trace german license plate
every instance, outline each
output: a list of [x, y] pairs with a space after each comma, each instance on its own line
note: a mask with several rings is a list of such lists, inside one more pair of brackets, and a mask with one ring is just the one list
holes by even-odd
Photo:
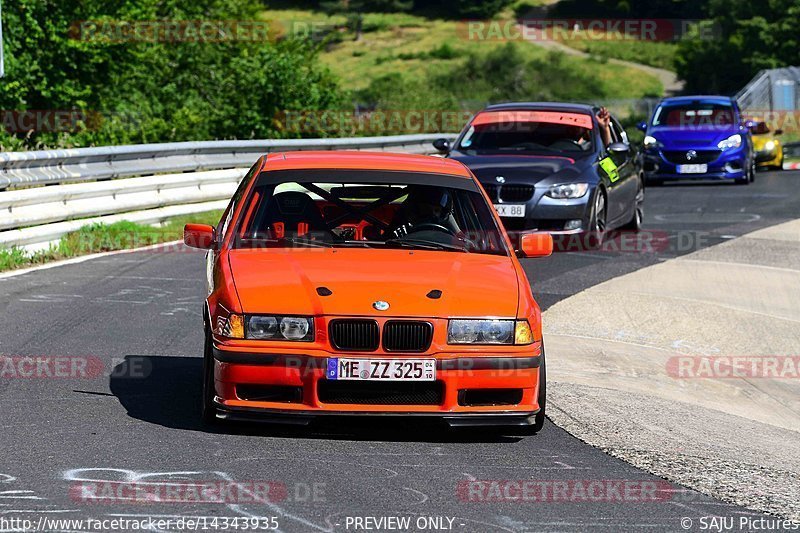
[[678, 173], [683, 174], [698, 174], [707, 173], [707, 164], [688, 164], [684, 165], [677, 165], [677, 169]]
[[500, 217], [525, 217], [526, 208], [525, 204], [498, 204], [494, 205], [494, 206]]
[[436, 363], [434, 359], [366, 359], [328, 358], [326, 376], [330, 380], [356, 380], [379, 381], [436, 381]]

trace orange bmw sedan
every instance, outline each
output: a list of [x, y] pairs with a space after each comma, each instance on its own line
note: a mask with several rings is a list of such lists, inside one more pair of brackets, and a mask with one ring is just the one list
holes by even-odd
[[510, 426], [524, 433], [536, 433], [544, 424], [546, 380], [540, 311], [517, 257], [549, 256], [553, 239], [547, 234], [523, 234], [515, 251], [480, 183], [462, 163], [436, 157], [366, 152], [298, 152], [263, 155], [245, 176], [217, 227], [188, 224], [183, 234], [186, 245], [206, 249], [208, 294], [204, 310], [205, 341], [202, 410], [205, 421], [252, 420], [304, 425], [321, 416], [406, 416], [437, 417], [452, 426]]

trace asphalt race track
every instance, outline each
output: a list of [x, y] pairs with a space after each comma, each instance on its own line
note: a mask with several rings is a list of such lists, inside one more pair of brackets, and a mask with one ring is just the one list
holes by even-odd
[[[180, 248], [178, 252], [148, 251], [107, 256], [81, 263], [0, 279], [0, 304], [4, 319], [0, 328], [0, 354], [7, 356], [86, 356], [102, 367], [95, 378], [0, 378], [0, 439], [4, 452], [0, 466], [0, 517], [25, 514], [54, 518], [167, 517], [276, 517], [281, 531], [366, 531], [370, 521], [357, 528], [356, 517], [411, 517], [411, 530], [419, 525], [462, 532], [512, 531], [682, 531], [692, 518], [691, 530], [699, 531], [700, 516], [747, 516], [747, 510], [671, 485], [581, 442], [550, 423], [539, 435], [522, 439], [471, 432], [454, 433], [413, 421], [400, 425], [384, 423], [330, 424], [305, 431], [234, 425], [211, 430], [200, 423], [199, 410], [202, 342], [201, 303], [204, 296], [204, 255]], [[671, 243], [652, 254], [610, 250], [558, 254], [550, 258], [523, 262], [542, 309], [602, 281], [761, 228], [796, 218], [800, 210], [800, 171], [760, 173], [752, 186], [683, 184], [647, 189], [645, 228], [658, 232]], [[658, 501], [498, 502], [473, 501], [458, 488], [471, 480], [553, 481], [622, 480], [655, 482], [662, 497]], [[257, 484], [272, 483], [271, 499], [247, 495], [222, 503], [130, 502], [118, 497], [88, 503], [75, 488], [79, 482], [147, 482], [154, 486], [228, 480], [250, 488]]]

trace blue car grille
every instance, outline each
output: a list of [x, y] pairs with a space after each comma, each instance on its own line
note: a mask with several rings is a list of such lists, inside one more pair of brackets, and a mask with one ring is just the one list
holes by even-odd
[[[661, 152], [664, 158], [671, 163], [676, 164], [699, 164], [710, 163], [716, 160], [720, 156], [721, 152], [720, 150], [665, 150]], [[695, 157], [687, 157], [687, 153], [691, 151], [695, 152]]]

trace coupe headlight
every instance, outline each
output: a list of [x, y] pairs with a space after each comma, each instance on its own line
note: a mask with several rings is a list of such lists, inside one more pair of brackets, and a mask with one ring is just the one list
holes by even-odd
[[645, 148], [650, 148], [655, 147], [658, 145], [658, 141], [655, 137], [648, 135], [646, 135], [643, 140], [643, 144]]
[[246, 326], [246, 338], [257, 340], [279, 340], [302, 341], [313, 341], [313, 318], [303, 317], [292, 317], [253, 315], [247, 317]]
[[740, 134], [734, 134], [728, 138], [718, 143], [718, 149], [725, 150], [733, 148], [737, 148], [741, 146], [742, 142], [742, 138]]
[[555, 185], [551, 187], [546, 194], [548, 196], [555, 199], [576, 199], [584, 196], [587, 192], [589, 187], [587, 183], [574, 183], [570, 184], [565, 184]]
[[775, 142], [773, 141], [769, 141], [765, 143], [765, 148], [767, 151], [771, 151], [775, 149]]
[[529, 324], [526, 320], [481, 319], [477, 320], [467, 319], [455, 319], [449, 321], [448, 330], [448, 344], [502, 344], [506, 345], [517, 344], [529, 344], [533, 342]]

